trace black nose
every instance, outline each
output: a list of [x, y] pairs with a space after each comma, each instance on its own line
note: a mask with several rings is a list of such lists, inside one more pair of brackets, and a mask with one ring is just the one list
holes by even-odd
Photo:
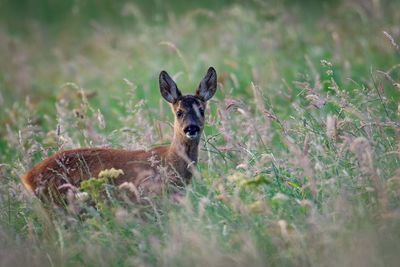
[[199, 127], [196, 125], [191, 125], [187, 126], [185, 129], [184, 127], [184, 132], [185, 134], [194, 135], [200, 131], [200, 127]]

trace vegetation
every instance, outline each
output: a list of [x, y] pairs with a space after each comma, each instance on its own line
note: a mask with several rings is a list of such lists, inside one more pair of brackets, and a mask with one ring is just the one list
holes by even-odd
[[[400, 260], [400, 56], [400, 2], [376, 0], [330, 1], [251, 1], [245, 4], [238, 1], [204, 1], [183, 6], [177, 1], [139, 1], [135, 2], [107, 1], [30, 1], [2, 1], [0, 8], [0, 266], [7, 266], [228, 266], [396, 266]], [[123, 197], [129, 188], [115, 188], [106, 176], [100, 183], [89, 180], [80, 205], [85, 211], [77, 215], [71, 207], [61, 210], [50, 207], [46, 208], [23, 188], [19, 178], [36, 163], [62, 149], [99, 146], [140, 149], [170, 141], [172, 114], [158, 92], [158, 73], [164, 69], [174, 76], [183, 93], [193, 93], [209, 65], [214, 66], [219, 74], [219, 88], [206, 113], [208, 124], [202, 137], [199, 172], [182, 196], [159, 196], [138, 205]], [[84, 200], [88, 195], [101, 206], [86, 205]], [[110, 192], [103, 197], [96, 193], [96, 188]]]

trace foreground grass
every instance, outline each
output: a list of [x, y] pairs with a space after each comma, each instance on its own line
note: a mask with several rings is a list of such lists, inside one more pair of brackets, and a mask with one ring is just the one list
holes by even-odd
[[[18, 265], [153, 266], [206, 266], [395, 266], [399, 261], [400, 241], [399, 94], [398, 47], [399, 19], [395, 3], [376, 1], [374, 6], [361, 2], [341, 3], [325, 7], [302, 8], [294, 4], [286, 6], [259, 3], [248, 7], [233, 4], [217, 10], [199, 9], [177, 14], [169, 11], [151, 24], [137, 5], [125, 5], [123, 11], [137, 20], [130, 30], [94, 20], [89, 29], [76, 30], [61, 24], [54, 33], [41, 20], [21, 37], [5, 27], [0, 33], [5, 44], [0, 47], [7, 60], [1, 61], [0, 96], [4, 108], [0, 114], [1, 129], [0, 202], [0, 265]], [[200, 174], [187, 189], [182, 200], [173, 201], [167, 196], [149, 200], [148, 204], [138, 205], [110, 197], [108, 206], [100, 210], [88, 207], [84, 218], [69, 212], [55, 210], [50, 216], [36, 200], [24, 191], [18, 177], [35, 163], [58, 150], [85, 146], [110, 146], [134, 149], [167, 142], [171, 134], [169, 109], [160, 99], [157, 86], [157, 75], [162, 68], [175, 75], [184, 93], [192, 92], [209, 64], [215, 66], [219, 74], [220, 86], [215, 100], [210, 103], [207, 128], [203, 137], [199, 170]]]

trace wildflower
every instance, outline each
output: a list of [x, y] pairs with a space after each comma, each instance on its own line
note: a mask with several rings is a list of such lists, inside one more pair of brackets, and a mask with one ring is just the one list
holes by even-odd
[[123, 170], [119, 169], [112, 168], [110, 169], [106, 169], [100, 172], [98, 176], [100, 178], [109, 178], [114, 179], [124, 174]]
[[76, 192], [74, 196], [76, 200], [80, 202], [84, 202], [89, 199], [89, 194], [86, 192], [78, 192], [77, 194]]
[[326, 60], [322, 60], [320, 61], [322, 66], [328, 67], [332, 67], [332, 63]]

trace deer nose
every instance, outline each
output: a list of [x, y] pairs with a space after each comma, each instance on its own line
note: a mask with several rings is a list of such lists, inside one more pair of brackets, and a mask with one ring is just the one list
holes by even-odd
[[184, 132], [189, 139], [194, 139], [198, 137], [200, 131], [200, 127], [196, 125], [190, 125], [184, 128]]
[[193, 135], [199, 132], [200, 130], [200, 128], [196, 125], [191, 125], [187, 126], [184, 130], [185, 134], [188, 134]]

